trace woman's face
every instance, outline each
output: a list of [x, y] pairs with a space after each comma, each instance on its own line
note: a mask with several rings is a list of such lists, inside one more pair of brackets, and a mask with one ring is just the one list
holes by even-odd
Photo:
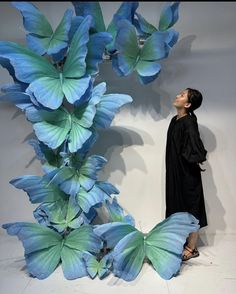
[[187, 108], [190, 107], [191, 103], [188, 102], [188, 90], [186, 89], [184, 90], [183, 90], [178, 94], [173, 102], [173, 106], [174, 106], [179, 109]]

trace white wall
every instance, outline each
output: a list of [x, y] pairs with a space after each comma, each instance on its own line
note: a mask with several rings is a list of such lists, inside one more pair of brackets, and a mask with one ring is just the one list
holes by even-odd
[[[209, 225], [201, 233], [236, 233], [236, 199], [235, 195], [236, 155], [236, 138], [235, 134], [236, 118], [236, 32], [236, 3], [224, 2], [181, 2], [180, 7], [179, 20], [174, 27], [180, 34], [179, 42], [174, 47], [168, 59], [162, 61], [162, 71], [159, 78], [149, 85], [143, 86], [136, 80], [136, 74], [123, 78], [116, 75], [109, 62], [102, 64], [98, 81], [107, 81], [108, 92], [130, 94], [134, 100], [132, 104], [123, 108], [116, 117], [110, 129], [102, 132], [99, 139], [93, 149], [94, 153], [103, 155], [109, 160], [99, 179], [107, 179], [120, 190], [119, 203], [135, 217], [137, 228], [146, 232], [165, 217], [165, 150], [167, 127], [176, 110], [172, 108], [172, 101], [181, 90], [187, 87], [199, 89], [203, 94], [204, 100], [201, 108], [196, 111], [202, 139], [208, 152], [208, 159], [203, 166], [207, 169], [202, 175], [208, 221]], [[23, 140], [33, 131], [31, 125], [16, 108], [4, 102], [0, 106], [0, 184], [1, 190], [0, 223], [19, 221], [35, 221], [31, 213], [37, 206], [30, 203], [26, 194], [7, 183], [14, 177], [27, 174], [42, 174], [39, 162], [35, 161], [33, 149]], [[1, 2], [0, 7], [0, 39], [24, 43], [24, 35], [21, 14], [7, 2]], [[34, 2], [48, 18], [54, 26], [59, 22], [66, 8], [72, 7], [71, 2]], [[140, 2], [139, 12], [154, 25], [158, 24], [160, 10], [165, 2]], [[107, 24], [121, 2], [101, 2], [105, 20]], [[12, 81], [6, 71], [1, 68], [1, 84]]]

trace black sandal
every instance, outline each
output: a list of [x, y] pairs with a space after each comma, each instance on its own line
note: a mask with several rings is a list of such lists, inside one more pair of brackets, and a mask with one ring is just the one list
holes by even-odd
[[186, 245], [185, 244], [184, 249], [185, 249], [191, 253], [192, 254], [188, 256], [184, 254], [182, 257], [182, 260], [185, 261], [186, 261], [192, 258], [198, 257], [200, 255], [198, 249], [196, 248], [192, 249], [190, 248]]

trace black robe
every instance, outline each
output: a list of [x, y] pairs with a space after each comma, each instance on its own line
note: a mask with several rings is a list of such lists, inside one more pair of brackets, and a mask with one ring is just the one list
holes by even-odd
[[207, 219], [206, 215], [203, 190], [199, 163], [205, 161], [207, 152], [204, 147], [199, 133], [197, 121], [189, 114], [176, 120], [177, 114], [173, 117], [170, 123], [167, 134], [166, 151], [166, 218], [176, 212], [188, 212], [194, 215], [199, 221], [200, 228], [201, 227], [207, 226]]

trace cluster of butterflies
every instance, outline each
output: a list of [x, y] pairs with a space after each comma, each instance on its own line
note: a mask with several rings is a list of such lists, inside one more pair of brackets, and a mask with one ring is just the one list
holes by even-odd
[[[14, 82], [1, 87], [0, 101], [12, 102], [25, 113], [27, 120], [32, 123], [36, 138], [29, 141], [42, 165], [45, 174], [41, 176], [27, 175], [15, 178], [9, 182], [17, 188], [24, 190], [32, 203], [40, 203], [33, 213], [38, 223], [16, 222], [2, 225], [10, 235], [16, 235], [23, 243], [27, 268], [30, 274], [40, 279], [48, 277], [61, 261], [64, 274], [67, 279], [73, 279], [87, 275], [93, 278], [97, 275], [102, 278], [112, 271], [115, 275], [129, 281], [134, 279], [140, 271], [145, 258], [150, 260], [154, 268], [163, 278], [168, 279], [178, 272], [181, 262], [181, 254], [184, 242], [189, 233], [198, 228], [197, 220], [190, 214], [182, 213], [174, 215], [155, 226], [148, 234], [144, 234], [136, 229], [133, 217], [125, 214], [123, 208], [118, 204], [116, 196], [120, 193], [113, 185], [105, 181], [98, 181], [98, 173], [107, 161], [103, 156], [88, 154], [98, 137], [97, 129], [109, 127], [115, 115], [123, 105], [132, 102], [132, 97], [124, 94], [106, 94], [106, 82], [93, 85], [104, 55], [111, 54], [113, 67], [119, 75], [127, 75], [136, 70], [142, 83], [146, 84], [156, 78], [161, 69], [157, 61], [167, 56], [170, 49], [178, 39], [178, 33], [169, 28], [174, 25], [178, 18], [178, 2], [166, 5], [162, 12], [158, 29], [154, 27], [136, 12], [139, 2], [124, 2], [115, 14], [106, 30], [99, 2], [72, 2], [77, 16], [68, 8], [54, 32], [48, 21], [35, 5], [28, 2], [11, 2], [22, 13], [24, 27], [28, 32], [26, 37], [28, 48], [13, 42], [0, 41], [0, 64], [7, 69]], [[107, 208], [108, 224], [94, 225], [98, 209], [103, 207]], [[146, 39], [143, 48], [139, 46], [136, 31]], [[109, 248], [109, 254], [101, 254], [102, 250]]]
[[28, 272], [34, 277], [41, 279], [47, 278], [57, 267], [61, 263], [65, 278], [70, 279], [74, 279], [86, 276], [104, 278], [112, 272], [115, 276], [126, 281], [131, 281], [135, 279], [140, 272], [145, 259], [149, 260], [155, 271], [164, 279], [170, 279], [175, 276], [178, 275], [182, 261], [181, 257], [184, 243], [190, 232], [196, 232], [199, 228], [198, 221], [193, 215], [186, 212], [180, 212], [173, 214], [163, 221], [159, 223], [149, 232], [145, 234], [137, 229], [133, 225], [123, 221], [115, 221], [95, 226], [84, 225], [63, 235], [39, 224], [23, 222], [9, 223], [2, 226], [11, 235], [16, 235], [22, 241], [25, 251], [25, 256]]

